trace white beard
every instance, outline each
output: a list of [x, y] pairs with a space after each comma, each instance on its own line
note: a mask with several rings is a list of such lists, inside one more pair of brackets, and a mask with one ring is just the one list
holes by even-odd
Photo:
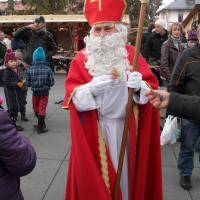
[[118, 69], [117, 70], [120, 74], [119, 80], [120, 79], [122, 79], [123, 75], [126, 72], [124, 71], [130, 68], [127, 51], [125, 47], [127, 39], [125, 34], [122, 32], [116, 32], [109, 36], [101, 37], [95, 37], [92, 33], [84, 39], [86, 44], [86, 48], [85, 53], [87, 57], [87, 60], [85, 64], [86, 69], [88, 69], [89, 74], [90, 74], [95, 77], [97, 76], [104, 75], [112, 74], [112, 72], [113, 68]]

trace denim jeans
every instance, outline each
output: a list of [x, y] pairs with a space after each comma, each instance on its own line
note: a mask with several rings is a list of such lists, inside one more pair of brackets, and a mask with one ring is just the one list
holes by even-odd
[[193, 161], [195, 145], [197, 143], [198, 139], [200, 136], [200, 123], [192, 123], [191, 121], [183, 119], [181, 119], [181, 144], [179, 156], [178, 161], [178, 167], [181, 176], [190, 176], [192, 175], [192, 171], [194, 167], [194, 163]]

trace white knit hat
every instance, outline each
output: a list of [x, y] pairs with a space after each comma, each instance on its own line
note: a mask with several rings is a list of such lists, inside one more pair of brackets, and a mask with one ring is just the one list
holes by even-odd
[[167, 25], [166, 21], [162, 19], [158, 19], [157, 21], [156, 19], [155, 25], [157, 25], [161, 26], [165, 29], [167, 29]]

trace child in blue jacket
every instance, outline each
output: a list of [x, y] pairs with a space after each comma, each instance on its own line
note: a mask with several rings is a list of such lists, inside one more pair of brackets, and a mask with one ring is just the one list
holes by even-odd
[[32, 104], [34, 112], [38, 119], [38, 124], [34, 127], [38, 129], [37, 130], [38, 134], [47, 132], [48, 130], [46, 127], [45, 120], [47, 104], [48, 104], [48, 99], [50, 87], [54, 86], [54, 80], [53, 73], [47, 62], [45, 60], [45, 52], [43, 48], [42, 47], [38, 47], [33, 53], [33, 62], [29, 69], [28, 70], [26, 76], [26, 85], [31, 88], [33, 93], [32, 98]]

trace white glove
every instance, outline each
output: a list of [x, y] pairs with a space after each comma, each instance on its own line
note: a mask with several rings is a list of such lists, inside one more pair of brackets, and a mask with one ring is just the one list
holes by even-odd
[[140, 90], [142, 81], [142, 74], [138, 72], [133, 72], [127, 71], [128, 78], [127, 82], [127, 86], [130, 88], [132, 88], [136, 91]]
[[97, 77], [96, 77], [92, 79], [92, 80], [89, 84], [91, 93], [95, 96], [97, 96], [109, 91], [114, 87], [118, 85], [119, 84], [119, 80], [114, 80], [111, 75], [102, 75]]

